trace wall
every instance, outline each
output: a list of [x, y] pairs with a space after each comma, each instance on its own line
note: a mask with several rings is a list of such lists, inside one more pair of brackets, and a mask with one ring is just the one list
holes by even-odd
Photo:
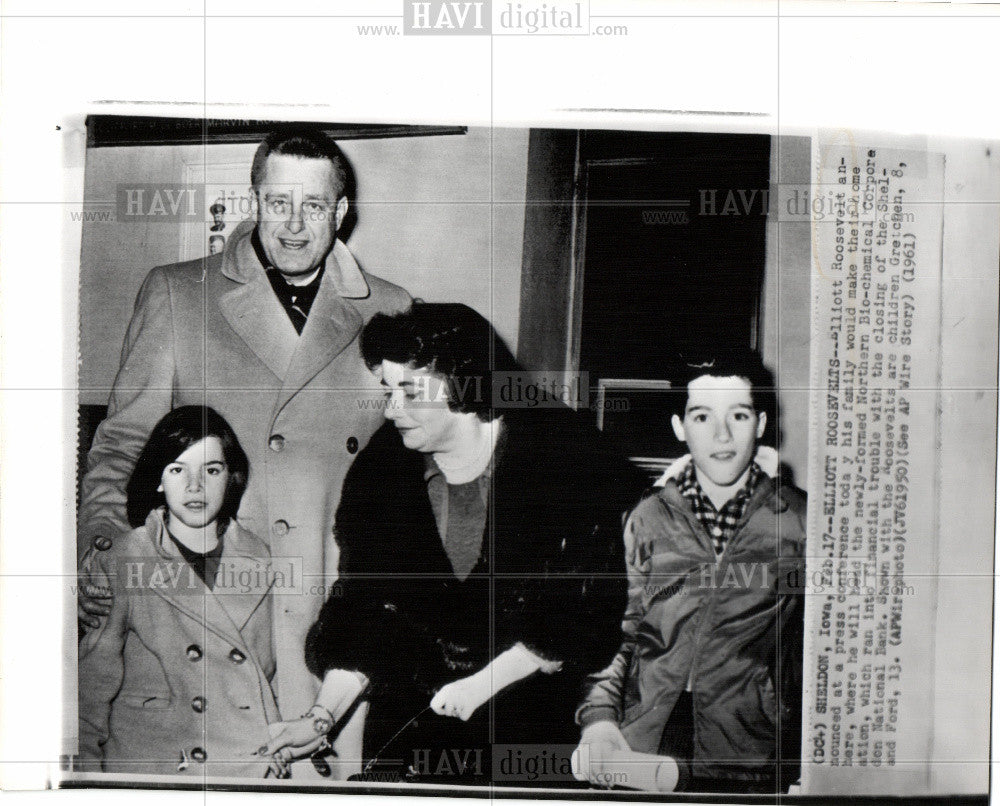
[[[467, 303], [489, 317], [512, 346], [518, 345], [528, 141], [527, 129], [470, 129], [467, 135], [342, 142], [358, 176], [358, 222], [348, 242], [364, 268], [404, 286], [414, 295], [432, 301], [458, 300]], [[773, 140], [771, 204], [761, 322], [762, 351], [765, 362], [775, 370], [781, 389], [784, 459], [799, 486], [806, 487], [809, 366], [809, 223], [777, 222], [777, 177], [784, 184], [809, 182], [810, 140], [787, 137]], [[84, 227], [80, 279], [80, 403], [104, 405], [116, 370], [120, 347], [138, 288], [149, 267], [178, 260], [179, 247], [177, 227], [148, 220], [137, 223], [89, 223]], [[254, 145], [214, 145], [206, 146], [94, 148], [87, 153], [86, 192], [87, 201], [113, 201], [118, 182], [181, 182], [185, 164], [205, 162], [245, 163], [248, 175]]]
[[[357, 224], [347, 242], [364, 269], [406, 287], [415, 296], [431, 301], [461, 301], [489, 317], [510, 345], [517, 345], [528, 135], [528, 130], [473, 128], [465, 135], [348, 141], [341, 143], [358, 176]], [[83, 232], [80, 277], [80, 404], [104, 405], [117, 368], [120, 348], [138, 289], [150, 267], [179, 260], [178, 226], [148, 219], [138, 222], [87, 222]], [[255, 145], [213, 145], [209, 146], [122, 147], [91, 149], [87, 155], [85, 191], [90, 210], [112, 210], [118, 183], [181, 182], [186, 163], [244, 163], [248, 180]]]
[[788, 193], [779, 191], [778, 183], [786, 189], [790, 185], [807, 187], [810, 180], [811, 144], [809, 137], [773, 137], [772, 142], [766, 261], [762, 298], [760, 332], [762, 358], [776, 376], [781, 419], [781, 457], [797, 487], [807, 489], [809, 409], [810, 313], [811, 304], [810, 281], [810, 222], [782, 220], [779, 206], [785, 203]]
[[[807, 484], [808, 452], [808, 402], [810, 335], [810, 223], [778, 221], [779, 185], [809, 185], [811, 145], [808, 137], [773, 137], [766, 250], [759, 333], [764, 363], [774, 371], [780, 388], [781, 422], [783, 436], [782, 458], [795, 483], [804, 489]], [[573, 244], [572, 209], [562, 201], [573, 197], [572, 163], [576, 144], [575, 131], [537, 130], [532, 133], [528, 191], [533, 202], [525, 251], [519, 355], [528, 365], [548, 368], [564, 366], [570, 329], [567, 319], [573, 293]]]

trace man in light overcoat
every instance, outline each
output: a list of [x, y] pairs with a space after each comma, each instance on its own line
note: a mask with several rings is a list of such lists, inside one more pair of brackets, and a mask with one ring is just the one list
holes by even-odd
[[125, 514], [125, 487], [134, 463], [154, 424], [171, 408], [188, 404], [212, 406], [231, 424], [250, 459], [251, 477], [238, 514], [239, 524], [268, 542], [272, 556], [301, 563], [301, 590], [275, 593], [274, 641], [277, 664], [275, 691], [283, 718], [296, 718], [313, 704], [317, 683], [303, 663], [303, 641], [336, 577], [339, 555], [332, 531], [343, 479], [354, 458], [383, 421], [377, 382], [364, 365], [357, 342], [362, 327], [375, 313], [405, 310], [412, 300], [404, 289], [363, 271], [337, 235], [348, 209], [346, 160], [332, 140], [312, 130], [282, 130], [268, 136], [258, 149], [250, 176], [257, 215], [235, 227], [221, 255], [153, 269], [142, 285], [124, 343], [106, 418], [97, 430], [83, 481], [78, 526], [78, 558], [82, 571], [81, 620], [92, 625], [108, 606], [87, 583], [92, 558], [129, 530]]

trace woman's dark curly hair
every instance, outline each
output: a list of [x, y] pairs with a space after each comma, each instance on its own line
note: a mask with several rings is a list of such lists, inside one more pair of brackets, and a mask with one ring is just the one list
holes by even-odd
[[416, 301], [408, 311], [392, 315], [378, 314], [369, 321], [361, 334], [361, 351], [366, 364], [373, 369], [386, 360], [409, 367], [433, 372], [445, 381], [449, 395], [448, 406], [453, 411], [474, 414], [485, 423], [495, 418], [494, 381], [504, 383], [514, 374], [523, 372], [513, 355], [487, 319], [468, 306], [458, 303], [431, 303]]

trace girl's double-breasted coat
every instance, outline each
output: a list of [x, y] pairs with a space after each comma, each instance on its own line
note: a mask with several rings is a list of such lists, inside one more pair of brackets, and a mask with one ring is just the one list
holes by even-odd
[[232, 521], [223, 537], [223, 550], [214, 590], [209, 590], [191, 566], [186, 563], [164, 527], [162, 510], [152, 512], [144, 525], [117, 539], [113, 547], [97, 556], [100, 580], [114, 589], [112, 612], [83, 637], [79, 649], [79, 758], [82, 769], [133, 773], [263, 777], [268, 764], [251, 753], [267, 741], [267, 724], [280, 718], [270, 682], [275, 672], [270, 594], [287, 570], [272, 564], [265, 544]]

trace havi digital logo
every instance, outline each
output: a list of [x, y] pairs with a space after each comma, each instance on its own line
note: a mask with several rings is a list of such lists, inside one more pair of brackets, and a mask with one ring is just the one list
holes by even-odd
[[404, 34], [423, 35], [443, 35], [447, 34], [470, 35], [487, 35], [491, 33], [492, 19], [491, 0], [463, 0], [459, 2], [452, 0], [404, 0]]

